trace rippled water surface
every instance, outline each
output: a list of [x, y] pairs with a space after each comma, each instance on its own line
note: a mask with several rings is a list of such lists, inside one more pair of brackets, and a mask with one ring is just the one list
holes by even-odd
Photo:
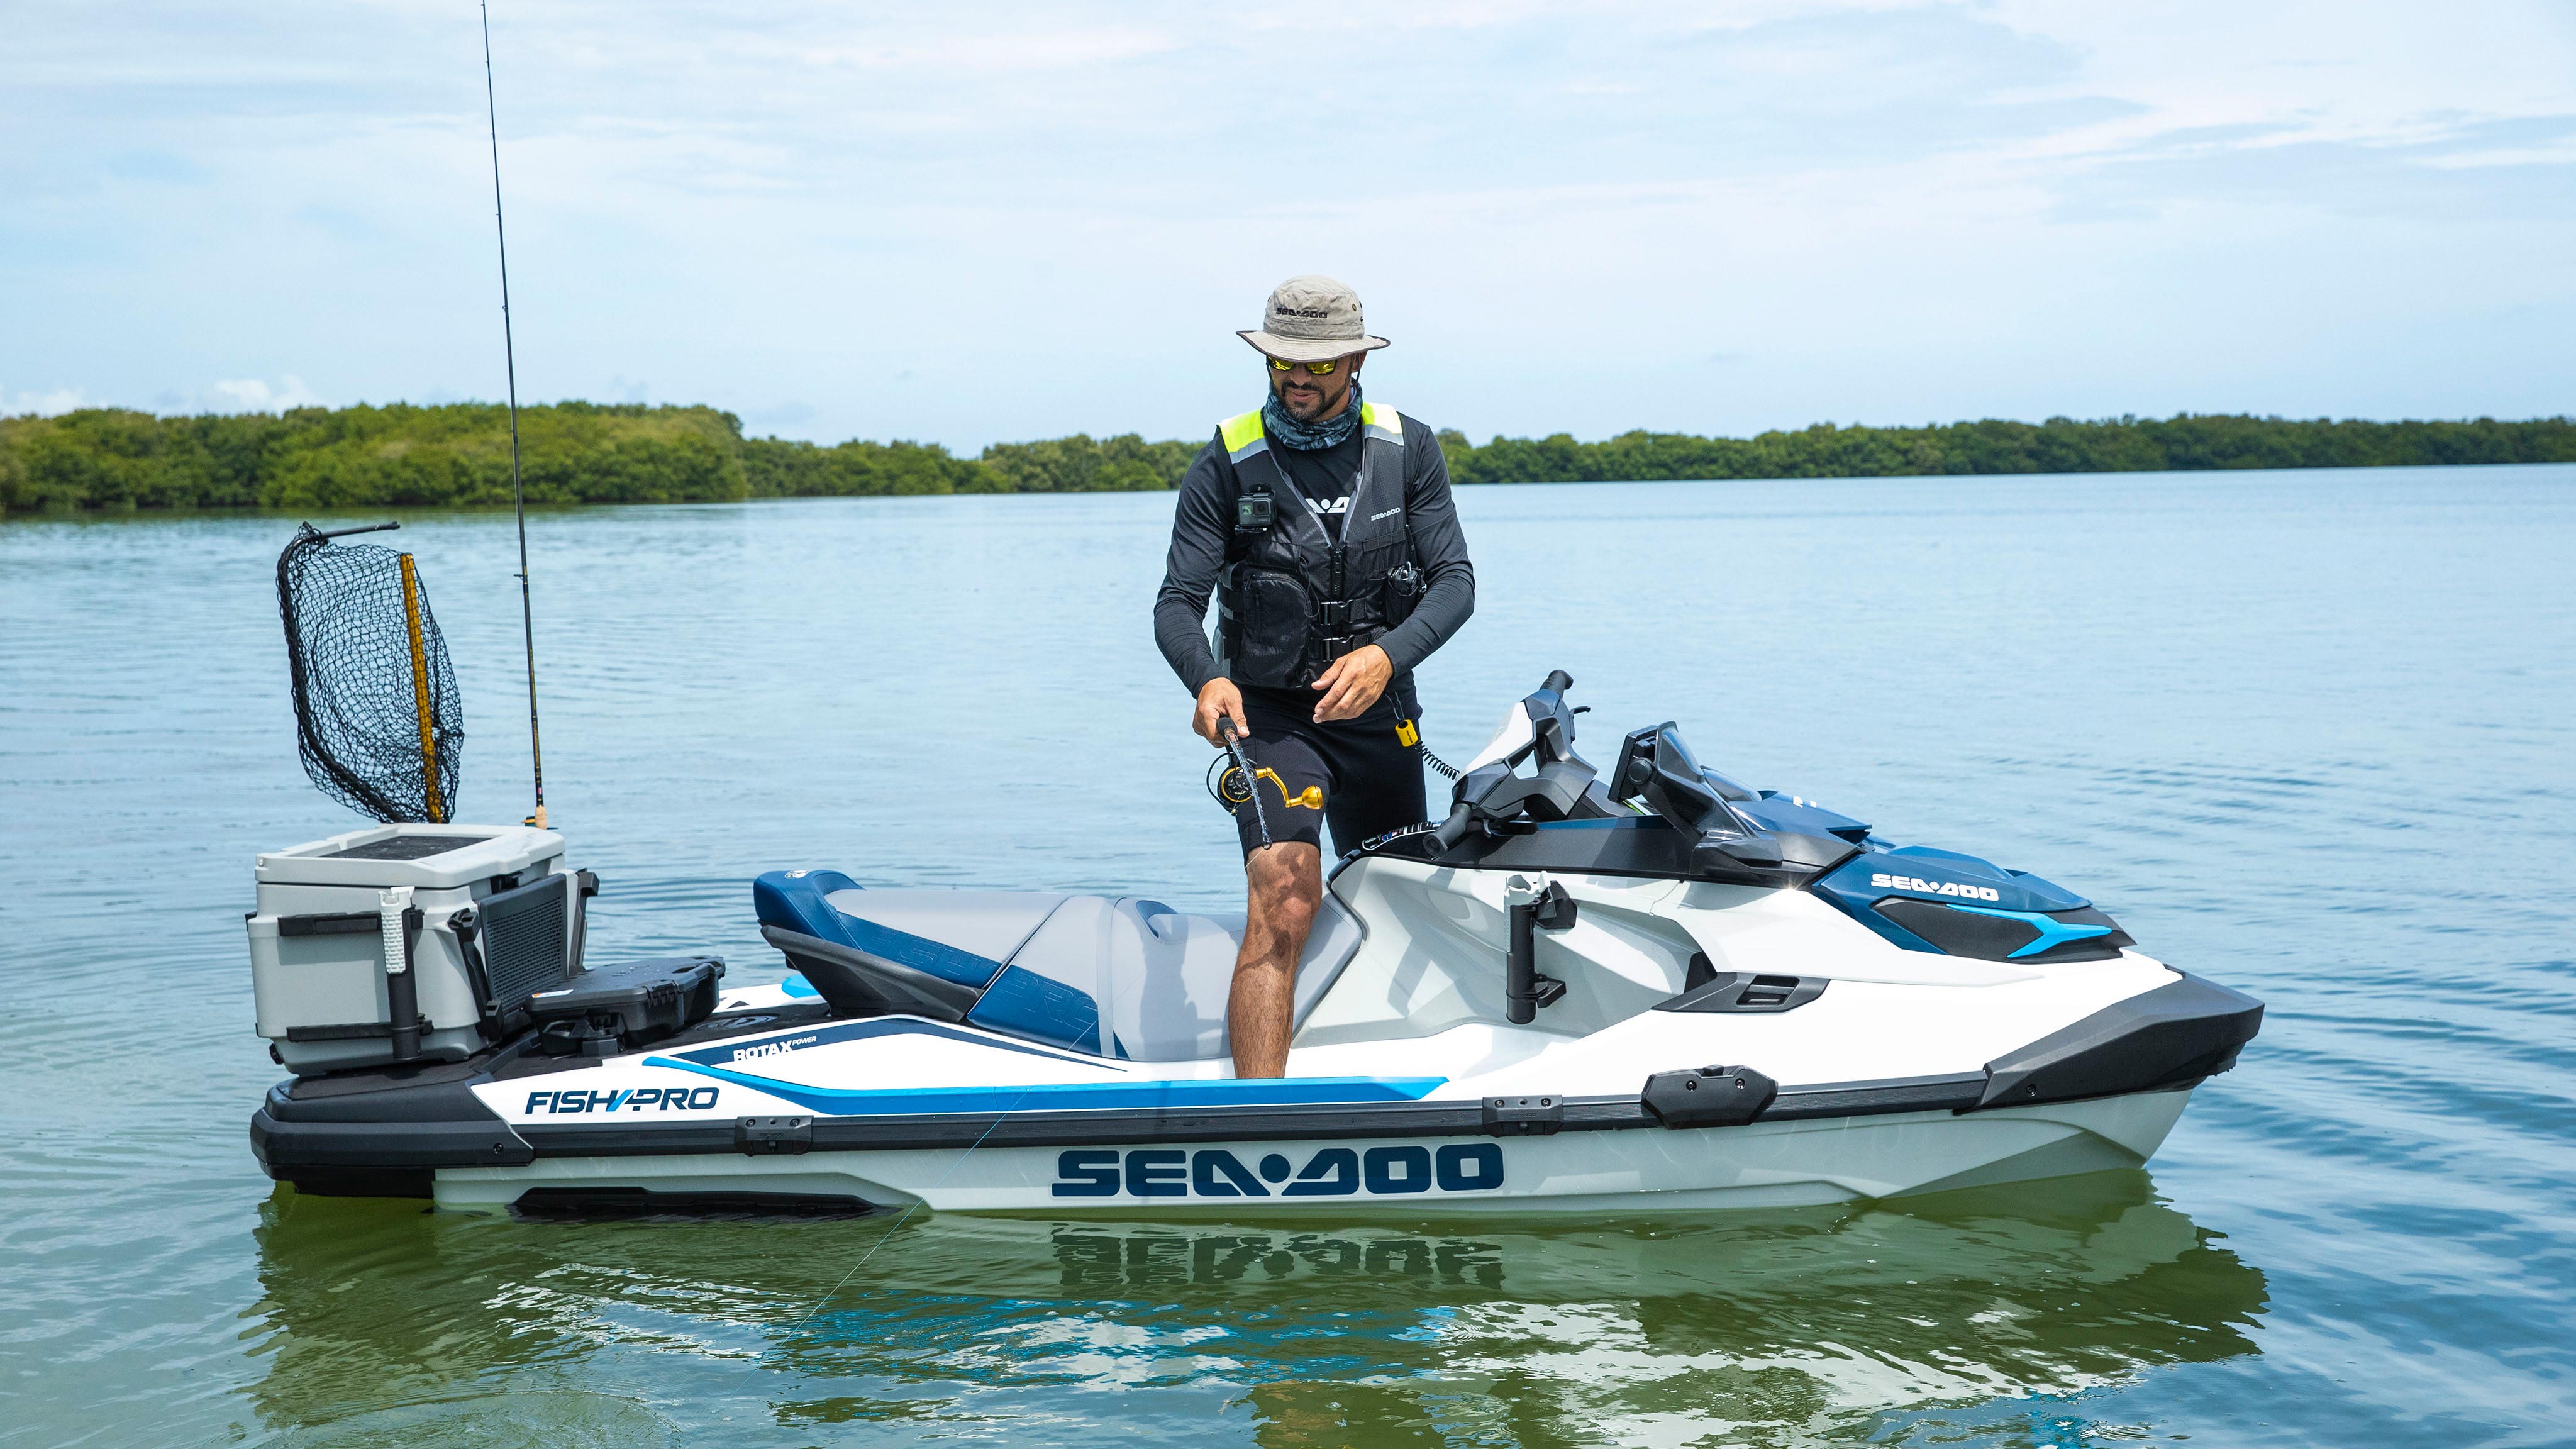
[[[1573, 672], [1590, 739], [1674, 717], [1711, 765], [1872, 820], [1887, 837], [1985, 854], [2088, 892], [2155, 953], [2263, 997], [2266, 1032], [2194, 1105], [2152, 1169], [1895, 1203], [1645, 1224], [1175, 1225], [965, 1219], [542, 1223], [435, 1215], [417, 1203], [300, 1198], [256, 1170], [244, 1123], [275, 1071], [254, 1036], [241, 928], [253, 854], [350, 826], [297, 769], [270, 570], [293, 520], [231, 517], [0, 524], [0, 998], [13, 1044], [0, 1121], [0, 1444], [794, 1445], [934, 1441], [1332, 1445], [2562, 1444], [2576, 1441], [2576, 919], [2564, 867], [2576, 842], [2576, 468], [1486, 488], [1460, 496], [1482, 582], [1480, 614], [1422, 677], [1433, 747], [1461, 755], [1551, 666]], [[550, 804], [581, 860], [605, 876], [592, 951], [722, 950], [740, 981], [780, 974], [752, 927], [746, 880], [762, 868], [831, 865], [867, 882], [1119, 889], [1214, 908], [1234, 889], [1230, 823], [1204, 798], [1185, 703], [1147, 636], [1170, 495], [796, 502], [542, 514], [532, 521]], [[406, 516], [469, 709], [462, 816], [515, 820], [527, 803], [510, 527], [505, 515]]]

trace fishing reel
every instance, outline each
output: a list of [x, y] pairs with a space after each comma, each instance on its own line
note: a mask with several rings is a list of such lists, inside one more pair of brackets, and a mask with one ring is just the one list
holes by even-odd
[[1211, 758], [1204, 782], [1210, 796], [1231, 814], [1252, 799], [1251, 784], [1231, 753], [1220, 753]]

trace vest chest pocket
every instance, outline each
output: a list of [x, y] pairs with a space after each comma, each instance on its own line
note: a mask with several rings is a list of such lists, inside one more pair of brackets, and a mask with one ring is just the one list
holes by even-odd
[[1285, 688], [1299, 682], [1295, 677], [1304, 654], [1314, 608], [1308, 590], [1296, 573], [1248, 565], [1237, 565], [1227, 663], [1237, 684]]

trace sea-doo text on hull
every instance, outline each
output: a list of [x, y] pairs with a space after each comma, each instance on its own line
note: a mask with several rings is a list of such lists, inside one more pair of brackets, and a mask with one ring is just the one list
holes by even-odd
[[486, 1209], [923, 1204], [942, 1211], [1412, 1217], [1475, 1212], [1644, 1213], [1891, 1196], [2140, 1164], [2158, 1147], [2198, 1082], [2229, 1067], [2260, 1024], [2258, 1002], [2140, 955], [2112, 918], [2045, 880], [1944, 850], [1888, 846], [1858, 821], [1702, 770], [1670, 724], [1628, 734], [1606, 775], [1576, 757], [1562, 673], [1515, 707], [1457, 783], [1446, 822], [1369, 842], [1337, 864], [1298, 975], [1288, 1077], [1234, 1079], [1222, 1021], [1242, 920], [1189, 915], [1137, 897], [865, 889], [832, 870], [771, 872], [753, 885], [761, 930], [797, 973], [775, 986], [722, 989], [714, 958], [675, 958], [583, 970], [580, 918], [593, 881], [562, 866], [562, 837], [540, 829], [391, 824], [264, 857], [251, 931], [263, 1031], [299, 1076], [272, 1089], [251, 1126], [269, 1174], [311, 1192], [432, 1194], [442, 1206]]

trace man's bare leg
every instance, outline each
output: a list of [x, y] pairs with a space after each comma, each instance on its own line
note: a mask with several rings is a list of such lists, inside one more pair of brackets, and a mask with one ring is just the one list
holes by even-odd
[[1258, 848], [1247, 859], [1248, 917], [1230, 989], [1227, 1020], [1230, 1049], [1238, 1079], [1283, 1077], [1289, 1041], [1296, 971], [1321, 899], [1320, 849], [1310, 844], [1287, 842]]

